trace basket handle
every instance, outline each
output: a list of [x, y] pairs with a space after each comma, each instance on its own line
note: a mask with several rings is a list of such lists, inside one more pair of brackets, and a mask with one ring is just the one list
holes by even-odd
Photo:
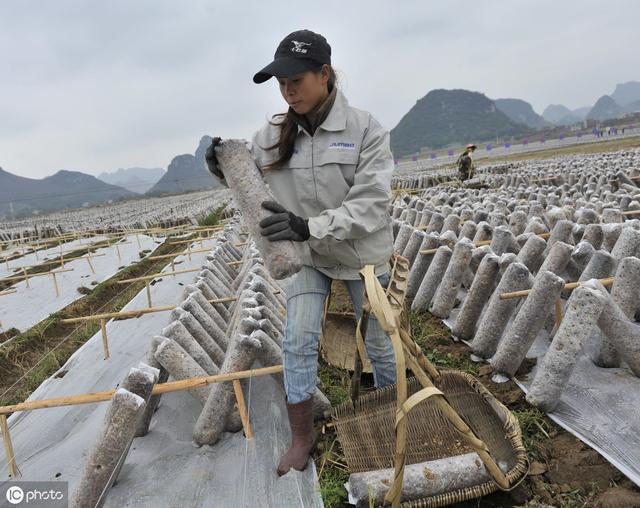
[[[403, 310], [403, 299], [394, 309], [389, 301], [387, 294], [375, 275], [374, 266], [368, 265], [360, 271], [365, 283], [365, 297], [368, 301], [372, 311], [382, 327], [390, 336], [396, 360], [396, 376], [397, 412], [403, 415], [396, 418], [396, 452], [394, 462], [394, 480], [385, 497], [385, 501], [391, 503], [393, 508], [398, 508], [400, 505], [406, 455], [407, 422], [405, 417], [407, 413], [423, 400], [435, 395], [434, 402], [460, 435], [478, 454], [489, 473], [500, 488], [504, 490], [509, 489], [509, 481], [490, 454], [486, 443], [478, 438], [472, 430], [449, 403], [443, 393], [436, 388], [422, 366], [433, 375], [434, 379], [439, 379], [441, 375], [426, 357], [418, 355], [414, 357], [413, 352], [421, 351], [405, 330], [404, 334], [399, 320]], [[412, 399], [412, 403], [406, 406], [407, 396], [406, 368], [407, 364], [427, 391], [422, 395]]]

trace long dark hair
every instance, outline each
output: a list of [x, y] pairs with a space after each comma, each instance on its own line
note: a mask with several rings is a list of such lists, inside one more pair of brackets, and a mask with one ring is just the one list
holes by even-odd
[[[272, 125], [280, 127], [280, 134], [278, 142], [271, 146], [263, 149], [268, 151], [278, 149], [278, 159], [269, 165], [264, 169], [267, 171], [279, 168], [290, 159], [293, 154], [295, 141], [298, 130], [298, 125], [288, 112], [273, 115], [272, 120], [268, 122]], [[337, 84], [337, 76], [334, 69], [329, 64], [329, 77], [327, 85], [330, 94], [332, 90]], [[281, 122], [274, 120], [282, 118]], [[314, 72], [321, 72], [321, 68]]]

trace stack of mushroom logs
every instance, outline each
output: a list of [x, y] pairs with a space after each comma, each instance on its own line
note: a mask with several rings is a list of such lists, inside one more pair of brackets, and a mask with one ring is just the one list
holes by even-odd
[[[172, 313], [170, 324], [157, 336], [153, 338], [148, 360], [163, 373], [181, 379], [249, 370], [256, 360], [264, 367], [282, 364], [282, 342], [284, 333], [286, 300], [282, 289], [264, 267], [258, 251], [250, 244], [242, 251], [232, 245], [242, 242], [232, 229], [227, 229], [212, 252], [207, 257], [208, 261], [194, 284], [186, 287], [184, 300]], [[203, 409], [196, 423], [193, 436], [195, 444], [214, 444], [224, 430], [235, 432], [241, 430], [242, 424], [234, 404], [234, 393], [231, 381], [189, 391], [203, 404]], [[331, 405], [319, 389], [316, 389], [314, 411], [319, 418]], [[209, 300], [222, 299], [233, 294], [238, 298], [229, 302], [211, 304]], [[277, 373], [274, 378], [282, 385], [282, 375]]]
[[[256, 363], [266, 367], [282, 364], [282, 344], [285, 320], [285, 296], [281, 287], [268, 273], [257, 250], [240, 235], [238, 222], [233, 222], [218, 236], [215, 246], [194, 283], [185, 287], [182, 301], [171, 313], [170, 323], [151, 342], [146, 362], [132, 369], [113, 397], [100, 434], [91, 452], [73, 501], [73, 506], [92, 506], [116, 478], [131, 439], [146, 434], [161, 397], [150, 393], [154, 383], [167, 381], [170, 375], [176, 380], [248, 370]], [[228, 381], [189, 390], [190, 394], [203, 404], [203, 408], [196, 422], [193, 434], [194, 443], [198, 445], [212, 444], [219, 440], [223, 431], [236, 432], [242, 430], [242, 423], [236, 406], [232, 382]], [[314, 395], [314, 416], [318, 419], [332, 406], [319, 388]], [[282, 388], [282, 374], [274, 374], [275, 379]], [[210, 300], [228, 300], [211, 304]]]
[[[544, 182], [554, 179], [557, 185], [532, 185], [520, 173], [502, 175], [503, 186], [497, 189], [473, 190], [442, 186], [426, 189], [420, 197], [401, 195], [391, 205], [396, 251], [409, 259], [411, 266], [407, 294], [413, 311], [428, 311], [442, 319], [449, 318], [458, 301], [459, 290], [466, 290], [466, 295], [452, 323], [453, 335], [469, 342], [475, 356], [488, 360], [497, 374], [514, 376], [539, 332], [546, 330], [552, 343], [539, 366], [526, 399], [547, 412], [555, 408], [583, 349], [595, 364], [604, 368], [626, 366], [640, 377], [640, 328], [634, 322], [640, 303], [640, 221], [622, 212], [640, 209], [640, 190], [620, 167], [628, 168], [630, 160], [640, 168], [640, 152], [626, 152], [628, 158], [604, 157], [619, 162], [611, 170], [600, 174], [587, 164], [581, 168], [568, 164], [564, 175], [554, 174], [551, 179], [541, 170], [537, 178]], [[530, 289], [527, 297], [503, 299], [499, 295]], [[556, 305], [565, 302], [563, 318], [558, 328], [555, 317]], [[538, 164], [538, 168], [557, 169], [557, 160]], [[577, 281], [585, 283], [572, 291], [565, 288], [565, 283]], [[606, 288], [597, 280], [611, 277], [614, 282]]]

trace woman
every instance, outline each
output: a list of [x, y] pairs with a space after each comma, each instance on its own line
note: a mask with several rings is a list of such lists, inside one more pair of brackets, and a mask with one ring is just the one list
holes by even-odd
[[[391, 174], [394, 166], [387, 132], [369, 113], [350, 107], [336, 84], [336, 77], [331, 65], [331, 48], [323, 36], [307, 30], [290, 33], [279, 45], [273, 61], [253, 77], [254, 83], [263, 83], [275, 75], [281, 93], [289, 108], [285, 114], [277, 115], [254, 135], [252, 147], [254, 157], [277, 202], [265, 202], [262, 206], [274, 213], [260, 223], [261, 231], [270, 241], [291, 240], [298, 243], [304, 266], [286, 285], [287, 305], [286, 331], [283, 346], [284, 377], [288, 416], [292, 433], [292, 445], [278, 464], [278, 474], [283, 475], [291, 469], [304, 470], [314, 441], [312, 403], [311, 398], [316, 388], [318, 347], [325, 302], [333, 279], [344, 280], [358, 316], [361, 310], [364, 286], [358, 271], [366, 265], [373, 264], [380, 281], [386, 287], [393, 240], [388, 210]], [[365, 338], [366, 349], [372, 364], [376, 387], [380, 388], [395, 383], [395, 359], [389, 338], [372, 315]], [[222, 178], [215, 156], [216, 138], [207, 152], [207, 163], [211, 172]]]

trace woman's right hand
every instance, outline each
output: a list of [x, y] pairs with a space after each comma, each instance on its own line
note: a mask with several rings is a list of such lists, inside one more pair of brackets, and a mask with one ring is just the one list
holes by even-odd
[[209, 171], [218, 178], [223, 180], [225, 177], [221, 170], [220, 170], [215, 152], [215, 147], [219, 145], [221, 141], [222, 141], [220, 137], [213, 137], [211, 145], [207, 149], [205, 155], [205, 161]]

